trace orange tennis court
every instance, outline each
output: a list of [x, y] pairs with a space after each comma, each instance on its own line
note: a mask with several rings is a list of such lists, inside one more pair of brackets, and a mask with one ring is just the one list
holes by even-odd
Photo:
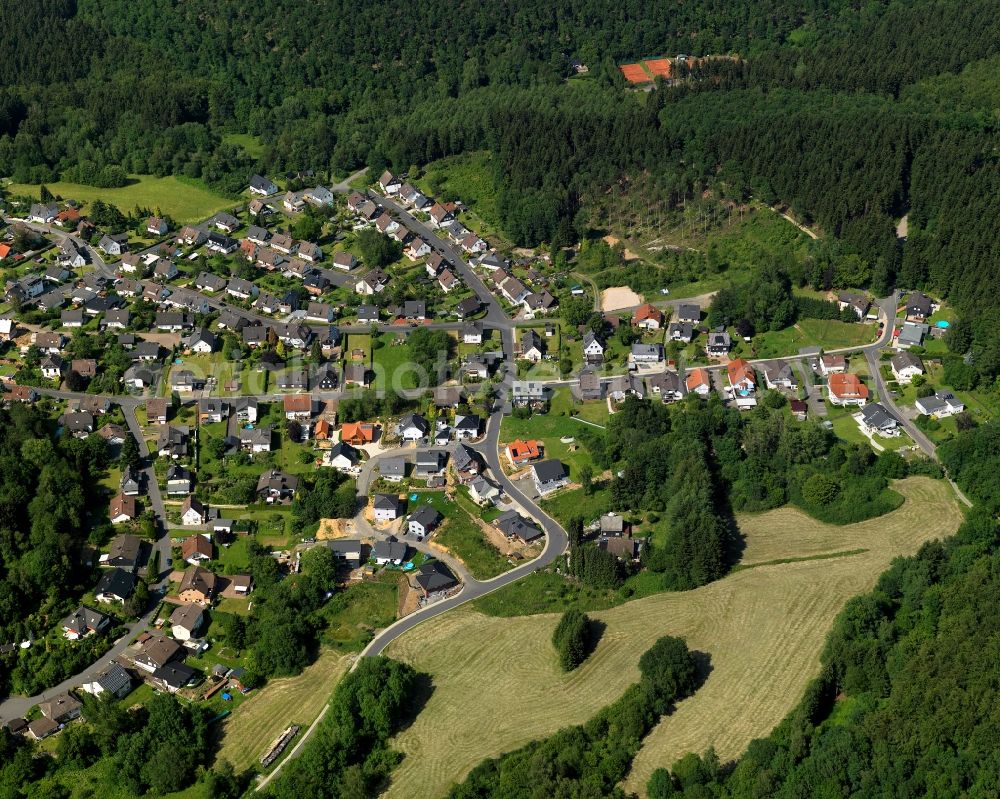
[[640, 64], [625, 64], [620, 66], [620, 70], [625, 78], [629, 83], [636, 84], [648, 83], [651, 80], [649, 76]]
[[668, 59], [652, 59], [644, 61], [644, 64], [649, 73], [656, 77], [661, 77], [669, 79], [672, 75], [672, 62]]

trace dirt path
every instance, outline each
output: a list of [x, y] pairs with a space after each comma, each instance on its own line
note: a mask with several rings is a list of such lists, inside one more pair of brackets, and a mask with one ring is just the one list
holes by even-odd
[[819, 236], [813, 231], [799, 222], [787, 213], [780, 210], [776, 207], [771, 207], [771, 210], [777, 213], [792, 224], [801, 231], [813, 239], [819, 239]]

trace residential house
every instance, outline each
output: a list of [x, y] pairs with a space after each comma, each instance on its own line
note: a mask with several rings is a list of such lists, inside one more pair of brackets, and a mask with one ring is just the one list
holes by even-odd
[[188, 439], [190, 431], [186, 425], [169, 426], [161, 425], [158, 435], [156, 446], [159, 457], [168, 457], [174, 460], [187, 456]]
[[457, 441], [477, 438], [480, 434], [482, 423], [481, 418], [475, 414], [456, 414], [455, 421], [453, 427], [454, 435]]
[[27, 733], [34, 740], [39, 741], [44, 739], [57, 732], [61, 729], [60, 725], [50, 719], [44, 717], [40, 717], [27, 723], [26, 727]]
[[694, 327], [691, 323], [685, 322], [677, 322], [669, 324], [668, 335], [671, 340], [685, 343], [690, 343], [694, 336]]
[[194, 285], [199, 291], [219, 292], [224, 290], [227, 285], [226, 279], [214, 274], [203, 271], [195, 278]]
[[482, 307], [482, 302], [476, 297], [467, 297], [459, 302], [453, 310], [456, 316], [460, 319], [468, 319], [481, 311]]
[[798, 386], [796, 377], [791, 365], [785, 361], [781, 359], [764, 362], [761, 366], [761, 371], [764, 377], [766, 387], [769, 389], [775, 389], [796, 390]]
[[178, 236], [178, 241], [182, 244], [188, 247], [196, 247], [204, 243], [207, 237], [206, 232], [196, 226], [184, 226], [181, 230]]
[[250, 424], [256, 424], [258, 417], [258, 403], [256, 398], [252, 397], [246, 397], [233, 400], [230, 405], [232, 411], [236, 416], [237, 420], [241, 425]]
[[845, 356], [841, 355], [829, 355], [825, 354], [821, 356], [819, 365], [821, 374], [825, 376], [836, 373], [842, 373], [847, 371], [847, 362]]
[[38, 708], [42, 716], [58, 724], [63, 724], [80, 717], [83, 707], [82, 702], [68, 692], [63, 692], [46, 701], [40, 702]]
[[302, 422], [309, 422], [312, 417], [313, 407], [312, 397], [307, 394], [298, 394], [283, 397], [283, 408], [286, 419]]
[[186, 348], [193, 352], [201, 354], [209, 354], [216, 350], [217, 342], [217, 337], [206, 328], [201, 328], [188, 337], [185, 343]]
[[128, 251], [129, 247], [128, 242], [129, 238], [127, 233], [119, 234], [105, 234], [99, 241], [98, 248], [108, 255], [113, 256], [119, 256]]
[[239, 245], [235, 239], [220, 233], [213, 232], [209, 232], [207, 238], [206, 249], [225, 255], [235, 252]]
[[653, 305], [646, 303], [639, 307], [635, 312], [632, 318], [632, 325], [646, 331], [659, 330], [663, 326], [664, 320], [664, 314]]
[[356, 313], [358, 324], [363, 325], [377, 323], [380, 317], [378, 306], [363, 304], [358, 306]]
[[397, 483], [405, 479], [407, 471], [407, 463], [405, 459], [401, 458], [386, 458], [379, 461], [378, 466], [380, 478], [388, 482]]
[[228, 410], [226, 405], [221, 399], [215, 398], [203, 398], [198, 400], [198, 418], [200, 424], [210, 424], [222, 422], [228, 416]]
[[357, 282], [355, 287], [356, 293], [369, 296], [382, 292], [389, 285], [389, 276], [380, 269], [374, 268]]
[[546, 495], [568, 484], [568, 477], [565, 467], [560, 461], [552, 459], [535, 463], [532, 467], [532, 476], [536, 489], [540, 495]]
[[375, 226], [378, 231], [386, 235], [392, 234], [394, 232], [399, 229], [400, 225], [388, 213], [384, 212], [375, 220]]
[[302, 369], [290, 369], [281, 373], [276, 381], [279, 389], [285, 391], [305, 391], [309, 389], [308, 376], [306, 371]]
[[847, 291], [838, 292], [837, 299], [838, 307], [842, 311], [848, 308], [854, 313], [858, 320], [864, 319], [871, 304], [867, 296]]
[[446, 408], [457, 409], [464, 399], [464, 392], [461, 386], [437, 386], [434, 391], [433, 400], [435, 407], [443, 409]]
[[406, 560], [409, 548], [405, 542], [401, 542], [393, 536], [389, 536], [387, 539], [378, 541], [372, 546], [371, 556], [377, 565], [387, 565], [400, 566]]
[[180, 584], [178, 596], [183, 603], [194, 603], [206, 605], [215, 599], [217, 587], [217, 578], [214, 573], [199, 566], [190, 566], [185, 572]]
[[414, 476], [419, 479], [426, 479], [438, 477], [443, 473], [447, 463], [447, 452], [440, 450], [419, 451], [416, 455], [415, 461]]
[[[121, 493], [127, 496], [138, 496], [141, 488], [141, 481], [142, 473], [135, 467], [131, 465], [126, 465], [123, 470], [120, 482]], [[115, 566], [121, 564], [111, 564]], [[136, 539], [137, 544], [139, 539]]]
[[321, 262], [324, 257], [321, 247], [313, 242], [304, 241], [299, 243], [298, 252], [299, 257], [311, 263]]
[[431, 254], [432, 249], [428, 243], [423, 239], [419, 237], [415, 237], [410, 242], [405, 249], [404, 253], [412, 262]]
[[61, 311], [60, 319], [62, 327], [69, 328], [81, 328], [84, 322], [84, 312], [82, 308]]
[[107, 629], [111, 623], [111, 618], [107, 615], [85, 605], [82, 605], [60, 622], [64, 637], [70, 640], [76, 640], [91, 634], [100, 633]]
[[218, 212], [208, 223], [224, 234], [231, 234], [241, 226], [240, 221], [234, 216], [226, 212]]
[[176, 371], [172, 371], [170, 377], [170, 390], [180, 393], [189, 393], [200, 389], [204, 387], [204, 379], [189, 370], [180, 370]]
[[436, 203], [429, 209], [430, 222], [431, 226], [438, 229], [443, 227], [448, 223], [455, 219], [454, 213], [450, 210], [446, 208], [440, 203]]
[[158, 691], [164, 691], [172, 694], [194, 683], [198, 677], [195, 669], [183, 662], [170, 662], [155, 670], [150, 677], [150, 684]]
[[339, 270], [348, 272], [357, 266], [357, 260], [354, 255], [348, 252], [335, 252], [332, 258], [332, 263], [333, 267]]
[[41, 224], [49, 224], [53, 222], [59, 213], [59, 206], [55, 203], [50, 203], [46, 204], [40, 203], [35, 203], [31, 205], [28, 218], [30, 222]]
[[137, 517], [137, 504], [134, 497], [120, 493], [112, 498], [109, 504], [109, 519], [112, 524], [119, 524], [131, 521]]
[[433, 506], [426, 504], [420, 506], [417, 510], [410, 514], [407, 521], [407, 529], [410, 534], [414, 535], [420, 540], [427, 537], [442, 521], [442, 516]]
[[706, 351], [709, 356], [717, 358], [725, 357], [728, 353], [731, 347], [731, 338], [726, 330], [709, 331], [706, 347]]
[[374, 423], [360, 422], [353, 422], [351, 423], [344, 423], [341, 428], [340, 436], [340, 440], [354, 446], [362, 446], [373, 443], [376, 439], [377, 433], [377, 427]]
[[402, 186], [401, 180], [391, 172], [387, 170], [382, 173], [379, 179], [379, 185], [384, 193], [390, 195], [394, 195], [398, 194]]
[[371, 375], [370, 371], [364, 363], [347, 363], [344, 368], [344, 383], [345, 387], [356, 386], [364, 387], [368, 385]]
[[191, 492], [192, 484], [192, 476], [190, 471], [184, 467], [179, 465], [171, 465], [168, 469], [166, 475], [166, 488], [168, 496], [186, 495]]
[[211, 560], [213, 556], [213, 547], [212, 542], [209, 536], [202, 534], [197, 534], [187, 537], [181, 540], [181, 547], [182, 559], [189, 564], [196, 565]]
[[107, 311], [101, 325], [102, 329], [119, 330], [123, 330], [130, 324], [130, 312], [126, 309], [112, 309]]
[[894, 437], [900, 435], [899, 422], [881, 403], [872, 403], [862, 407], [860, 422], [861, 428], [870, 435], [877, 435], [885, 437]]
[[537, 363], [543, 359], [545, 354], [545, 344], [537, 332], [533, 330], [527, 330], [521, 336], [519, 357], [525, 360]]
[[523, 304], [527, 313], [533, 317], [539, 314], [545, 314], [556, 306], [556, 300], [548, 291], [544, 290], [543, 291], [530, 293], [523, 300]]
[[578, 379], [577, 392], [579, 399], [583, 401], [600, 400], [604, 395], [604, 390], [599, 375], [591, 369], [585, 369], [580, 372]]
[[833, 404], [839, 406], [846, 406], [850, 405], [863, 406], [867, 403], [869, 392], [868, 388], [857, 375], [849, 373], [834, 373], [829, 375], [827, 384], [829, 401]]
[[705, 368], [695, 368], [688, 372], [685, 383], [687, 393], [693, 393], [702, 396], [707, 396], [712, 390], [710, 373]]
[[700, 307], [696, 304], [688, 303], [681, 303], [677, 309], [677, 321], [684, 323], [689, 323], [696, 326], [700, 321], [701, 315]]
[[909, 352], [904, 351], [897, 354], [891, 358], [890, 363], [891, 372], [899, 383], [910, 383], [915, 376], [924, 374], [924, 367], [922, 362], [919, 357]]
[[934, 304], [930, 297], [921, 292], [914, 292], [906, 299], [905, 317], [907, 321], [923, 323], [934, 312]]
[[429, 424], [425, 418], [417, 414], [408, 414], [402, 418], [397, 428], [397, 432], [403, 441], [419, 441], [428, 435], [429, 429]]
[[271, 469], [264, 472], [258, 480], [256, 491], [258, 497], [263, 500], [266, 504], [287, 503], [293, 499], [298, 489], [299, 483], [299, 478], [293, 475], [289, 475], [277, 469]]
[[271, 179], [254, 173], [249, 180], [249, 191], [253, 194], [261, 196], [269, 196], [278, 192], [278, 187]]
[[757, 377], [751, 364], [743, 359], [736, 359], [729, 362], [726, 368], [728, 381], [730, 390], [737, 400], [751, 398], [757, 387]]
[[155, 425], [159, 425], [166, 424], [167, 418], [167, 399], [154, 398], [146, 400], [145, 408], [148, 424]]
[[605, 347], [592, 331], [588, 331], [584, 336], [582, 345], [584, 362], [589, 365], [598, 365], [603, 363], [604, 357]]
[[518, 381], [516, 380], [512, 382], [512, 402], [515, 406], [522, 407], [529, 406], [536, 407], [540, 407], [544, 405], [546, 400], [545, 393], [544, 384], [534, 381]]
[[300, 212], [304, 209], [306, 202], [302, 192], [295, 192], [289, 191], [284, 195], [283, 202], [283, 206], [285, 210], [291, 213], [296, 213]]
[[205, 507], [195, 496], [188, 496], [184, 501], [181, 508], [181, 521], [183, 525], [188, 526], [203, 525], [207, 520], [207, 512]]
[[914, 322], [906, 321], [902, 326], [896, 338], [896, 346], [901, 349], [905, 349], [914, 346], [922, 346], [924, 339], [928, 334], [930, 329], [928, 325]]
[[328, 391], [336, 389], [338, 385], [338, 376], [336, 371], [329, 363], [321, 366], [315, 377], [315, 384], [317, 388], [323, 391]]
[[182, 655], [183, 647], [175, 640], [160, 633], [145, 633], [138, 638], [139, 650], [133, 658], [134, 666], [148, 673], [152, 674], [173, 660]]
[[481, 475], [473, 475], [469, 480], [468, 485], [470, 497], [480, 506], [485, 506], [496, 503], [503, 494], [498, 486]]
[[95, 597], [97, 601], [106, 604], [115, 602], [122, 604], [129, 599], [134, 591], [137, 579], [133, 573], [121, 568], [115, 568], [104, 572], [99, 580], [95, 589]]
[[342, 441], [334, 445], [331, 449], [327, 451], [324, 460], [326, 464], [342, 472], [349, 473], [353, 473], [357, 469], [360, 462], [360, 454], [352, 445]]
[[632, 396], [642, 399], [645, 395], [645, 388], [642, 379], [633, 373], [628, 375], [619, 375], [612, 378], [607, 387], [607, 395], [614, 403], [623, 403], [627, 396]]
[[445, 294], [449, 293], [459, 285], [459, 280], [450, 269], [445, 268], [438, 274], [437, 279], [438, 285]]
[[408, 300], [404, 302], [403, 310], [403, 314], [406, 319], [412, 321], [421, 321], [426, 319], [426, 304], [422, 301], [414, 301]]
[[646, 344], [637, 342], [632, 344], [630, 352], [630, 359], [633, 364], [642, 364], [647, 365], [660, 363], [663, 359], [663, 347], [659, 344]]
[[159, 217], [152, 216], [148, 218], [146, 226], [146, 232], [151, 235], [156, 236], [165, 236], [169, 230], [169, 226], [165, 220]]
[[650, 377], [647, 382], [651, 392], [659, 396], [663, 402], [669, 403], [681, 400], [685, 395], [685, 389], [684, 382], [680, 375], [675, 372], [669, 372], [669, 371]]
[[509, 541], [518, 540], [525, 544], [529, 544], [545, 535], [536, 525], [531, 523], [515, 510], [509, 510], [503, 512], [493, 520], [493, 526], [506, 536]]
[[461, 332], [463, 343], [468, 344], [481, 344], [483, 340], [483, 335], [482, 326], [476, 322], [470, 322], [463, 325]]
[[[249, 281], [241, 278], [234, 278], [226, 285], [226, 290], [229, 295], [243, 300], [248, 300], [255, 297], [259, 294], [259, 288]], [[228, 323], [224, 324], [223, 314], [231, 314], [235, 320], [242, 320], [245, 325], [246, 319], [230, 309], [224, 309], [219, 318], [220, 326], [228, 327], [231, 329], [239, 329]]]
[[446, 565], [436, 560], [425, 563], [417, 569], [412, 581], [423, 594], [425, 599], [447, 591], [458, 585], [458, 581]]
[[361, 540], [357, 539], [336, 539], [323, 541], [322, 544], [328, 548], [333, 554], [336, 560], [345, 564], [352, 569], [360, 568], [362, 558], [363, 544]]
[[940, 390], [927, 397], [918, 398], [914, 404], [919, 413], [935, 418], [943, 418], [960, 413], [965, 410], [964, 403], [951, 392], [946, 390]]
[[66, 364], [59, 355], [49, 355], [42, 358], [39, 368], [43, 377], [50, 380], [60, 381], [66, 368]]
[[400, 497], [392, 494], [378, 493], [373, 500], [373, 514], [374, 520], [378, 523], [382, 523], [395, 520], [402, 515], [404, 504]]
[[121, 699], [131, 691], [132, 685], [132, 679], [128, 672], [118, 662], [112, 662], [109, 666], [99, 673], [91, 682], [84, 683], [79, 687], [86, 693], [99, 697], [106, 693]]
[[268, 425], [249, 429], [241, 429], [239, 432], [239, 437], [241, 449], [248, 451], [252, 454], [256, 454], [271, 451], [272, 431], [272, 427]]

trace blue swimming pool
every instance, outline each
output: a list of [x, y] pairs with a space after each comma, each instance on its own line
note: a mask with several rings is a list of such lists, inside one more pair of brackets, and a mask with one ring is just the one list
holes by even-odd
[[940, 320], [934, 325], [937, 327], [942, 329], [946, 329], [950, 327], [950, 323], [946, 320]]

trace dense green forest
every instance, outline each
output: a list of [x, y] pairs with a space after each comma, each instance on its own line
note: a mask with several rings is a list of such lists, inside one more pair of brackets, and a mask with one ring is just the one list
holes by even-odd
[[[108, 525], [93, 527], [86, 517], [100, 495], [94, 490], [108, 463], [107, 443], [96, 434], [81, 440], [70, 436], [56, 437], [52, 421], [41, 409], [16, 404], [8, 410], [0, 409], [0, 554], [0, 643], [18, 642], [43, 633], [73, 609], [75, 599], [93, 584], [93, 572], [81, 566], [81, 548], [88, 543], [102, 543], [111, 534]], [[47, 681], [53, 683], [87, 661], [91, 652], [80, 651], [77, 663], [67, 662], [40, 648], [19, 659], [18, 652], [0, 656], [0, 694], [7, 694], [12, 677], [16, 688], [33, 689]]]

